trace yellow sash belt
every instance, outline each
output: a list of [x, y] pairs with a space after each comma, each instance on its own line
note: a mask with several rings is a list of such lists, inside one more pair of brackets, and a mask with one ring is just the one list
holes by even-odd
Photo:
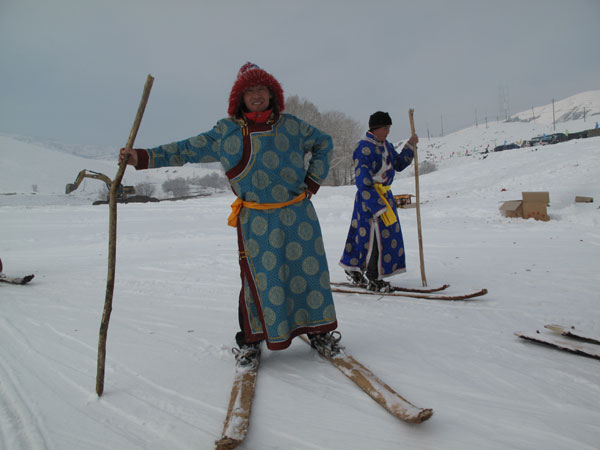
[[302, 192], [301, 194], [289, 201], [281, 203], [261, 203], [244, 201], [238, 197], [231, 205], [232, 211], [228, 218], [228, 226], [237, 227], [238, 217], [242, 207], [253, 209], [264, 210], [281, 208], [287, 206], [297, 203], [305, 199], [307, 196], [307, 192]]
[[380, 216], [384, 224], [384, 225], [388, 226], [393, 224], [397, 222], [397, 218], [392, 208], [386, 198], [385, 194], [391, 189], [390, 185], [385, 186], [376, 182], [374, 185], [377, 192], [382, 200], [386, 206], [386, 211]]

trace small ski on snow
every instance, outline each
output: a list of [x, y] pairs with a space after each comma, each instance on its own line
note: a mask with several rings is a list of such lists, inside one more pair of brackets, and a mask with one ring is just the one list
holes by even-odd
[[332, 292], [355, 294], [363, 294], [380, 296], [403, 297], [415, 298], [433, 300], [442, 300], [453, 301], [466, 300], [482, 296], [488, 293], [487, 289], [483, 289], [471, 293], [460, 295], [441, 295], [425, 293], [394, 292], [383, 292], [371, 291], [361, 287], [350, 287], [346, 288], [338, 287], [332, 282], [332, 287], [331, 288]]
[[260, 352], [256, 357], [256, 364], [245, 366], [236, 365], [236, 370], [227, 413], [221, 438], [215, 442], [216, 446], [216, 450], [229, 450], [234, 449], [242, 443], [246, 435], [248, 429], [251, 410], [255, 389], [260, 359]]
[[[373, 399], [382, 406], [390, 413], [401, 420], [411, 423], [420, 423], [426, 421], [432, 416], [434, 410], [427, 408], [421, 408], [416, 406], [404, 398], [367, 368], [342, 349], [337, 355], [331, 356], [318, 352], [321, 356], [329, 361]], [[306, 336], [302, 335], [301, 338], [310, 346], [310, 342]]]
[[13, 284], [22, 285], [29, 283], [34, 277], [34, 275], [32, 274], [22, 277], [8, 277], [0, 272], [0, 282], [5, 283]]
[[535, 342], [580, 355], [598, 359], [600, 359], [600, 349], [595, 345], [552, 334], [543, 334], [538, 331], [534, 333], [515, 332], [515, 335], [523, 339]]
[[[443, 286], [432, 288], [408, 288], [396, 286], [392, 286], [392, 292], [400, 292], [423, 293], [432, 293], [441, 291], [446, 289], [451, 285], [447, 284], [441, 285]], [[367, 284], [357, 284], [349, 282], [330, 282], [331, 286], [339, 287], [343, 288], [346, 287], [351, 288], [358, 287], [366, 290]]]
[[569, 326], [571, 327], [555, 324], [549, 324], [544, 327], [564, 336], [574, 338], [582, 341], [600, 345], [600, 337], [593, 337], [588, 333], [578, 330], [573, 326]]

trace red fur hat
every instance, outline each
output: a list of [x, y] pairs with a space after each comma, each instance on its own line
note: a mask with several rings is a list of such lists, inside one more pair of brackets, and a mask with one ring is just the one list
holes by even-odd
[[228, 113], [231, 117], [235, 117], [239, 115], [243, 95], [244, 91], [251, 87], [259, 85], [263, 85], [268, 87], [272, 95], [272, 106], [275, 112], [282, 112], [285, 107], [283, 89], [277, 80], [270, 74], [253, 63], [247, 62], [240, 69], [231, 91], [229, 98], [229, 102]]

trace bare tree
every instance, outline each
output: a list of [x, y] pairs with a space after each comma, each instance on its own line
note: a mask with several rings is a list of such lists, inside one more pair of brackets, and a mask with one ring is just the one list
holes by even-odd
[[361, 135], [361, 125], [356, 121], [342, 112], [332, 111], [321, 113], [314, 104], [306, 99], [294, 95], [286, 99], [286, 111], [312, 124], [332, 136], [334, 147], [330, 163], [330, 171], [324, 185], [345, 185], [353, 183], [353, 152]]
[[162, 188], [164, 192], [171, 193], [173, 197], [179, 197], [184, 196], [188, 194], [190, 189], [189, 180], [182, 177], [165, 180], [162, 184]]
[[148, 182], [143, 182], [136, 185], [135, 188], [137, 194], [140, 195], [146, 196], [150, 196], [154, 195], [155, 190], [155, 186], [152, 184]]
[[321, 114], [315, 105], [305, 98], [300, 99], [296, 94], [286, 99], [286, 111], [309, 123], [313, 124], [318, 127], [318, 124], [321, 120]]
[[354, 175], [353, 164], [353, 153], [357, 143], [361, 135], [361, 126], [358, 122], [339, 111], [331, 111], [323, 114], [323, 120], [322, 124], [323, 130], [331, 135], [334, 143], [334, 149], [330, 164], [330, 178], [327, 180], [333, 185], [345, 185], [352, 184]]
[[226, 189], [229, 185], [226, 176], [221, 172], [215, 172], [202, 176], [197, 176], [189, 180], [190, 184], [202, 188]]

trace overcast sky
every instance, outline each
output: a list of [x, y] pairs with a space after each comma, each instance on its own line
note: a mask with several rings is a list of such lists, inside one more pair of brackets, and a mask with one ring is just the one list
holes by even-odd
[[447, 133], [478, 121], [497, 120], [504, 100], [512, 114], [584, 91], [600, 89], [600, 0], [419, 0], [415, 1], [385, 0], [268, 0], [0, 0], [0, 132], [68, 142], [122, 147], [127, 139], [148, 73], [156, 78], [136, 143], [137, 147], [153, 146], [189, 137], [208, 130], [226, 114], [228, 96], [240, 65], [250, 60], [276, 76], [287, 95], [298, 95], [312, 101], [321, 111], [338, 110], [366, 125], [369, 115], [377, 110], [389, 111], [394, 123], [389, 140], [396, 141], [409, 135], [408, 108], [414, 108], [417, 131], [421, 136], [440, 134], [442, 125]]

